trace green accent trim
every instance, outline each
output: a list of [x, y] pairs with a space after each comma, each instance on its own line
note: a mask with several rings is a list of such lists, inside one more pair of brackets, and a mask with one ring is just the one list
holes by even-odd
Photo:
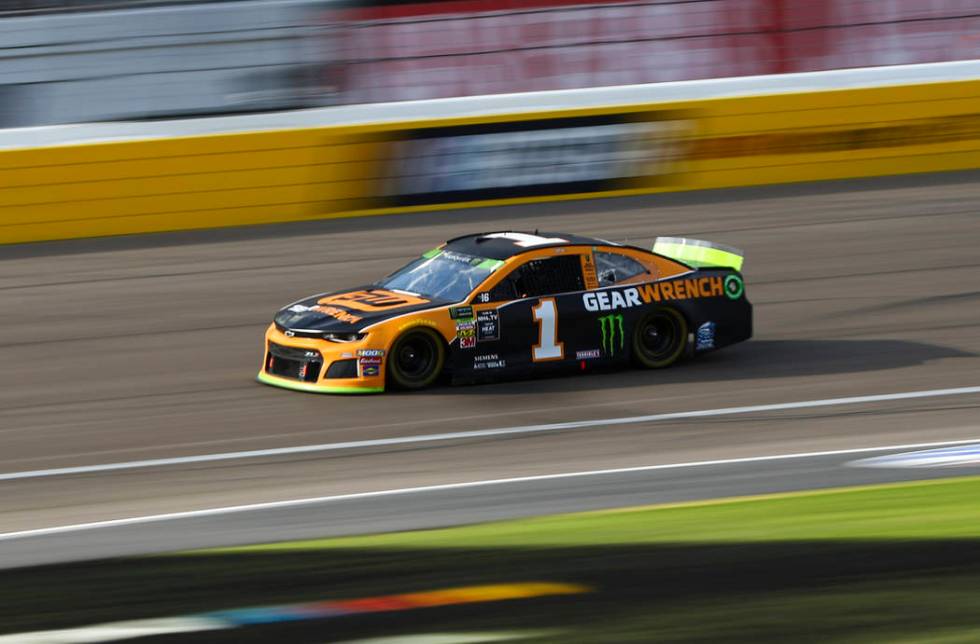
[[738, 275], [727, 275], [724, 280], [724, 289], [726, 294], [729, 299], [735, 300], [742, 296], [744, 292], [744, 282]]
[[282, 388], [311, 393], [350, 394], [357, 394], [380, 393], [384, 392], [384, 387], [337, 386], [331, 386], [300, 382], [294, 382], [287, 379], [279, 378], [268, 374], [263, 371], [256, 376], [258, 381], [265, 384]]
[[477, 265], [477, 268], [487, 269], [493, 271], [502, 266], [504, 262], [500, 260], [486, 259]]
[[422, 258], [426, 259], [430, 259], [437, 256], [441, 253], [441, 248], [434, 248], [422, 254]]
[[658, 241], [653, 248], [653, 252], [678, 260], [697, 268], [708, 267], [717, 267], [732, 268], [740, 271], [745, 258], [736, 253], [710, 246], [664, 242]]

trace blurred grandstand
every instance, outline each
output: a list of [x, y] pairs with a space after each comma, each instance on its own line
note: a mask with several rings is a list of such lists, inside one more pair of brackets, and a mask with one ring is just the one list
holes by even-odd
[[358, 103], [589, 87], [980, 58], [980, 9], [975, 0], [654, 0], [629, 2], [621, 0], [449, 0], [444, 2], [267, 0], [199, 2], [152, 0], [2, 0], [0, 26], [0, 127], [105, 120], [157, 118]]
[[703, 0], [625, 2], [620, 0], [532, 0], [518, 3], [500, 0], [483, 2], [401, 3], [384, 2], [362, 3], [337, 20], [344, 28], [337, 33], [345, 69], [344, 96], [350, 102], [422, 99], [451, 96], [618, 85], [970, 59], [980, 55], [980, 5], [970, 0]]

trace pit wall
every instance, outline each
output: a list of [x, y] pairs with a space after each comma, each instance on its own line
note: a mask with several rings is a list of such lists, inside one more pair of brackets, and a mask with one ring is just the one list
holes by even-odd
[[765, 77], [420, 102], [193, 121], [44, 128], [0, 132], [0, 243], [11, 243], [244, 225], [468, 207], [980, 168], [980, 61], [973, 62], [792, 75], [767, 82]]

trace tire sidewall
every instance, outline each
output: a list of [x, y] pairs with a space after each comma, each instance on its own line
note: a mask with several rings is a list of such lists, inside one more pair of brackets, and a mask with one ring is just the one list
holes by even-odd
[[[632, 356], [634, 363], [638, 366], [649, 369], [656, 369], [668, 367], [676, 362], [684, 355], [688, 342], [688, 332], [689, 328], [685, 317], [676, 309], [664, 307], [646, 313], [639, 319], [633, 330], [632, 337]], [[678, 337], [673, 351], [666, 357], [660, 360], [652, 360], [644, 353], [640, 346], [640, 333], [650, 319], [659, 316], [668, 316], [674, 320], [678, 333]]]
[[[438, 379], [444, 369], [446, 357], [446, 349], [442, 338], [432, 330], [425, 327], [417, 327], [409, 330], [402, 334], [393, 342], [389, 351], [386, 373], [386, 384], [396, 389], [409, 390], [422, 389], [431, 385]], [[416, 380], [407, 379], [401, 374], [397, 365], [397, 353], [404, 342], [414, 336], [421, 336], [427, 338], [435, 352], [435, 358], [434, 367], [425, 378]]]

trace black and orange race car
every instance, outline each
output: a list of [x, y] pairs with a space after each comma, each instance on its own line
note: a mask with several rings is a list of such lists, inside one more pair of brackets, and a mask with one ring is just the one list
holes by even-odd
[[264, 359], [258, 379], [267, 384], [310, 392], [343, 393], [381, 392], [387, 388], [420, 389], [445, 376], [454, 383], [526, 377], [630, 364], [648, 368], [667, 367], [685, 355], [714, 350], [752, 337], [752, 311], [741, 274], [742, 253], [735, 249], [703, 241], [677, 238], [657, 238], [653, 251], [577, 235], [507, 231], [469, 235], [450, 240], [375, 283], [355, 289], [313, 296], [280, 309], [266, 333]]

